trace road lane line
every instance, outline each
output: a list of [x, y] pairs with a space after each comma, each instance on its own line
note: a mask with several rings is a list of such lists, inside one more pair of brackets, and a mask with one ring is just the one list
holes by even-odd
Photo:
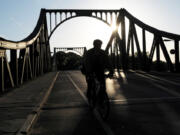
[[141, 74], [146, 74], [146, 76], [148, 76], [152, 78], [158, 79], [158, 80], [166, 82], [171, 84], [174, 85], [180, 86], [180, 84], [176, 82], [174, 82], [170, 80], [165, 79], [157, 76], [146, 73], [147, 72], [137, 71]]
[[[146, 77], [155, 81], [162, 81], [166, 82], [170, 84], [180, 86], [180, 84], [172, 81], [170, 80], [165, 79], [154, 75], [152, 75], [142, 71], [138, 71], [130, 70], [130, 72], [132, 72], [138, 75]], [[157, 80], [157, 79], [158, 79], [159, 80]]]
[[177, 92], [169, 89], [165, 87], [155, 83], [152, 83], [153, 85], [171, 94], [175, 96], [176, 96], [180, 97], [180, 93]]
[[70, 76], [71, 75], [67, 75], [69, 79], [72, 83], [76, 89], [80, 94], [83, 98], [86, 103], [88, 104], [88, 102], [87, 98], [81, 90], [72, 79]]
[[[106, 133], [108, 135], [114, 135], [114, 134], [110, 127], [104, 122], [96, 109], [95, 108], [93, 112], [96, 118], [99, 122], [102, 127]], [[69, 79], [72, 83], [76, 89], [80, 94], [83, 98], [86, 103], [88, 104], [88, 99], [87, 98], [82, 91], [76, 84], [73, 80], [70, 75], [67, 75]]]
[[180, 102], [180, 97], [161, 97], [159, 98], [134, 98], [124, 99], [120, 99], [110, 100], [110, 103], [124, 105], [134, 104], [141, 103], [139, 104], [143, 103], [141, 104], [145, 103], [149, 103], [154, 102], [152, 103], [167, 102]]
[[147, 79], [152, 80], [150, 81], [149, 82], [156, 87], [161, 89], [161, 90], [165, 91], [174, 96], [176, 96], [180, 97], [180, 93], [179, 93], [175, 91], [173, 91], [161, 85], [157, 84], [157, 81], [159, 80], [156, 80], [145, 75], [138, 73], [134, 73], [137, 75]]

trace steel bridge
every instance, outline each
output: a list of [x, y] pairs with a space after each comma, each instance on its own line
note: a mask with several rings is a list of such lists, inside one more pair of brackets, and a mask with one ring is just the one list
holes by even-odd
[[[52, 70], [52, 66], [50, 50], [50, 45], [49, 41], [52, 35], [57, 28], [63, 23], [67, 21], [76, 17], [80, 17], [85, 16], [89, 17], [94, 18], [101, 21], [110, 26], [112, 26], [115, 22], [117, 30], [113, 31], [108, 43], [106, 47], [106, 50], [112, 61], [115, 69], [121, 69], [125, 70], [130, 69], [150, 70], [152, 63], [154, 54], [155, 56], [156, 62], [160, 67], [160, 63], [161, 57], [160, 52], [163, 54], [165, 59], [168, 66], [168, 70], [172, 72], [180, 72], [179, 55], [179, 45], [180, 35], [175, 34], [159, 30], [148, 25], [139, 20], [132, 15], [124, 9], [116, 10], [97, 10], [63, 9], [41, 9], [39, 19], [32, 33], [24, 39], [20, 41], [13, 41], [2, 38], [0, 38], [0, 75], [1, 73], [0, 82], [0, 91], [4, 91], [7, 89], [15, 87], [20, 85], [24, 82], [28, 80], [33, 79], [43, 74]], [[147, 40], [146, 33], [150, 33], [153, 35], [152, 44], [150, 44], [151, 48], [148, 56], [147, 53]], [[165, 46], [165, 41], [174, 41], [172, 49], [168, 50], [166, 44]], [[10, 61], [8, 61], [7, 54], [8, 52], [10, 55]], [[175, 62], [172, 61], [171, 55], [174, 55]], [[137, 59], [139, 66], [136, 66]], [[139, 35], [137, 29], [141, 31]]]
[[81, 56], [83, 56], [87, 49], [85, 48], [87, 47], [54, 47], [54, 54], [55, 54], [60, 51], [65, 52], [65, 53], [71, 51], [76, 53]]

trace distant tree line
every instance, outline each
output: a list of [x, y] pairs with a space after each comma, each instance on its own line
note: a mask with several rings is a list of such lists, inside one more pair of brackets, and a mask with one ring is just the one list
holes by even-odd
[[67, 53], [60, 51], [56, 53], [56, 59], [57, 69], [60, 70], [74, 70], [79, 69], [80, 65], [81, 65], [82, 57], [74, 53], [70, 52]]
[[[146, 71], [151, 70], [164, 71], [168, 71], [168, 64], [166, 62], [162, 61], [159, 62], [159, 63], [156, 61], [152, 61], [151, 65], [149, 62], [151, 62], [150, 61], [148, 57], [148, 52], [145, 58], [143, 58], [143, 61], [141, 61], [136, 52], [134, 56], [135, 57], [129, 56], [128, 59], [128, 65], [129, 69], [140, 70], [144, 70]], [[75, 70], [79, 69], [82, 63], [82, 57], [76, 54], [71, 52], [67, 53], [59, 51], [59, 52], [56, 53], [56, 59], [57, 69], [60, 70]], [[119, 56], [114, 56], [114, 58], [110, 58], [114, 68], [116, 68], [118, 61], [119, 68], [123, 67], [122, 66], [121, 64], [122, 64]], [[141, 63], [145, 61], [147, 62], [145, 63]]]

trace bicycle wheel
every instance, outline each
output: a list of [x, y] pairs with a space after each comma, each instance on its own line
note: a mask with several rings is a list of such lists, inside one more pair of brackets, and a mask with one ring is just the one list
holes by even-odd
[[98, 110], [103, 120], [106, 120], [108, 117], [110, 109], [109, 100], [107, 93], [105, 93], [101, 100], [102, 101], [98, 101], [100, 102], [98, 106]]

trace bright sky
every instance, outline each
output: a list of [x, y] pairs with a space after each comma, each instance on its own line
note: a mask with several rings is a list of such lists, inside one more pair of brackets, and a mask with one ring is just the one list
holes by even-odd
[[[161, 30], [167, 31], [173, 33], [180, 34], [180, 0], [1, 0], [0, 9], [0, 36], [10, 40], [14, 40], [16, 41], [21, 40], [28, 36], [33, 30], [37, 22], [41, 8], [54, 9], [117, 9], [124, 8], [137, 18], [145, 23]], [[92, 43], [95, 38], [99, 38], [103, 40], [104, 45], [103, 47], [104, 49], [106, 44], [109, 39], [111, 33], [111, 29], [107, 25], [102, 22], [92, 18], [84, 17], [80, 17], [78, 18], [72, 19], [62, 24], [55, 32], [50, 40], [51, 48], [55, 46], [57, 47], [66, 46], [87, 46], [87, 48], [92, 47]]]

